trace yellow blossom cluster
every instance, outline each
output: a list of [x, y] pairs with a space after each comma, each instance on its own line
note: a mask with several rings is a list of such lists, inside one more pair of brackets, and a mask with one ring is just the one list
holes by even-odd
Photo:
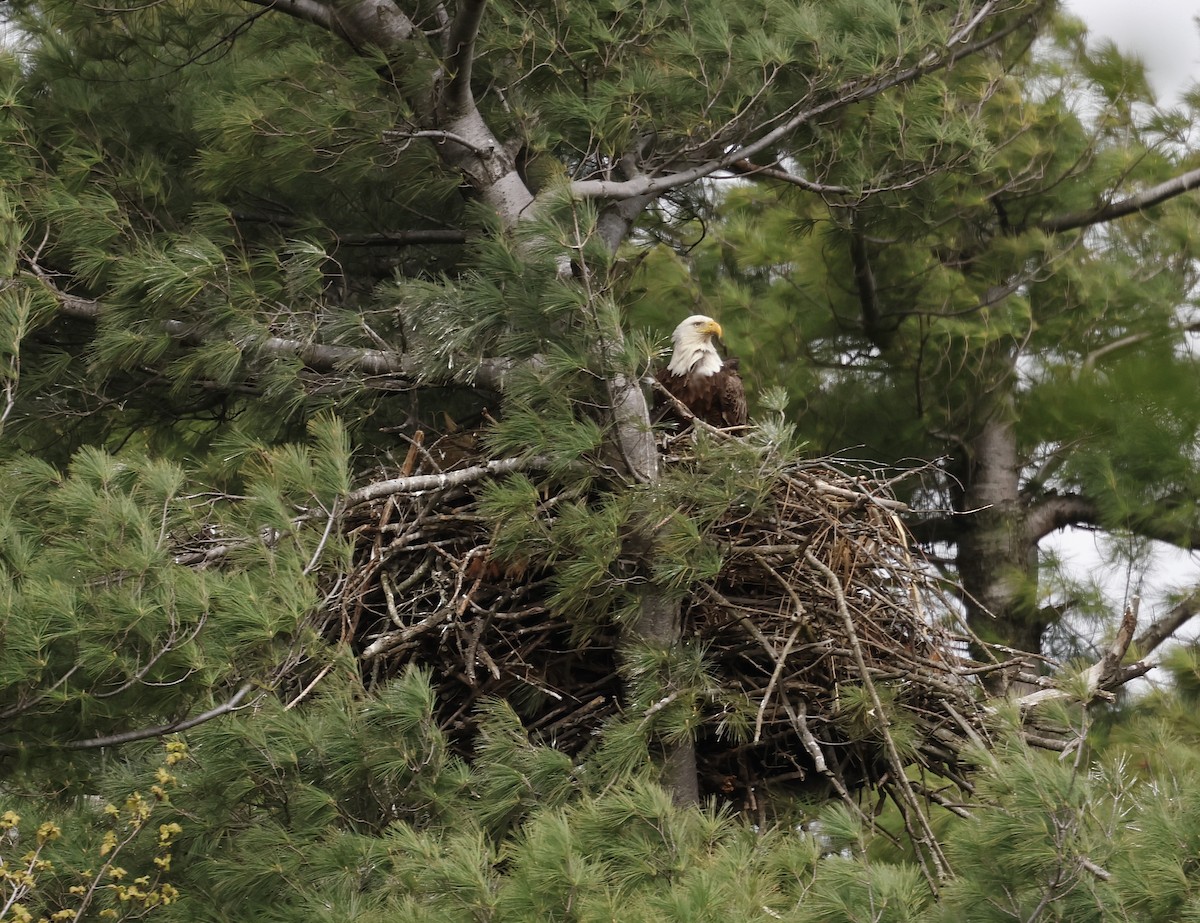
[[[177, 822], [159, 823], [152, 873], [131, 878], [129, 870], [115, 861], [125, 848], [139, 838], [158, 808], [170, 803], [169, 792], [179, 781], [171, 770], [189, 757], [187, 745], [180, 741], [168, 741], [165, 756], [146, 795], [137, 790], [128, 795], [120, 805], [108, 804], [100, 812], [110, 825], [97, 850], [101, 865], [99, 869], [57, 870], [45, 851], [63, 838], [63, 830], [56, 822], [44, 821], [32, 832], [33, 850], [27, 850], [17, 862], [4, 858], [3, 846], [21, 842], [21, 816], [10, 810], [0, 813], [0, 919], [7, 923], [57, 923], [78, 917], [99, 896], [106, 893], [112, 903], [97, 912], [105, 920], [141, 917], [152, 908], [172, 904], [180, 897], [177, 888], [160, 878], [171, 869], [171, 847], [184, 828]], [[51, 898], [51, 877], [39, 888], [39, 878], [56, 873], [59, 883], [64, 873], [73, 875], [79, 883], [67, 887], [66, 892], [74, 901]]]

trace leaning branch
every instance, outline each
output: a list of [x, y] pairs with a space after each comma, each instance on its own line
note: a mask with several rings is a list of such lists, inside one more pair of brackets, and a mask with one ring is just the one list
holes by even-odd
[[1095, 501], [1079, 494], [1054, 494], [1043, 499], [1032, 506], [1026, 520], [1026, 540], [1036, 542], [1053, 532], [1068, 526], [1074, 526], [1122, 529], [1148, 539], [1164, 542], [1186, 550], [1200, 550], [1200, 522], [1179, 522], [1175, 516], [1180, 509], [1195, 509], [1195, 499], [1187, 496], [1162, 501], [1148, 511], [1130, 514], [1118, 521], [1105, 517]]
[[250, 3], [277, 11], [301, 20], [309, 22], [331, 31], [335, 28], [335, 14], [331, 8], [317, 0], [244, 0]]
[[[411, 357], [403, 353], [362, 347], [350, 347], [308, 342], [288, 338], [243, 336], [231, 340], [244, 352], [268, 358], [295, 358], [314, 371], [329, 373], [350, 371], [391, 381], [400, 380], [416, 384], [423, 380], [422, 372]], [[517, 363], [511, 359], [483, 359], [473, 370], [469, 383], [485, 389], [500, 390]], [[68, 294], [48, 285], [59, 303], [60, 312], [65, 316], [98, 322], [105, 311], [100, 302]], [[217, 339], [180, 320], [164, 320], [161, 328], [172, 338], [191, 345], [199, 345]]]
[[1144, 657], [1155, 650], [1200, 612], [1200, 591], [1197, 591], [1175, 605], [1163, 616], [1151, 624], [1133, 640], [1132, 645], [1140, 657]]
[[[570, 189], [577, 198], [622, 199], [636, 196], [657, 195], [702, 179], [716, 172], [732, 168], [737, 162], [751, 158], [776, 144], [807, 122], [828, 112], [870, 99], [896, 87], [910, 83], [924, 76], [946, 68], [999, 42], [1035, 18], [1047, 4], [1044, 0], [1035, 5], [1028, 13], [986, 37], [887, 76], [863, 83], [852, 83], [845, 86], [830, 99], [800, 111], [756, 140], [718, 157], [684, 170], [658, 177], [640, 176], [627, 181], [585, 180], [572, 183]], [[976, 29], [981, 22], [977, 19], [970, 24], [970, 29]], [[968, 30], [964, 28], [955, 38], [963, 37]]]
[[487, 0], [460, 0], [459, 7], [450, 28], [446, 44], [447, 51], [446, 68], [450, 78], [446, 90], [446, 101], [455, 114], [462, 114], [474, 108], [475, 103], [470, 84], [472, 73], [476, 40]]
[[139, 729], [101, 737], [70, 741], [63, 745], [64, 749], [75, 750], [93, 749], [119, 745], [185, 731], [235, 710], [249, 693], [253, 687], [253, 683], [247, 682], [240, 687], [228, 701], [192, 718], [154, 727]]
[[1108, 222], [1146, 210], [1189, 191], [1200, 187], [1200, 168], [1198, 168], [1117, 201], [1089, 210], [1045, 220], [1037, 225], [1038, 229], [1050, 233], [1058, 233]]
[[1134, 675], [1140, 675], [1146, 671], [1127, 675], [1129, 669], [1121, 670], [1121, 663], [1129, 649], [1136, 629], [1139, 602], [1136, 597], [1125, 609], [1120, 626], [1108, 648], [1097, 662], [1082, 673], [1083, 689], [1076, 692], [1061, 688], [1042, 689], [1017, 699], [1020, 708], [1029, 708], [1048, 701], [1054, 701], [1078, 696], [1086, 705], [1098, 697], [1112, 698], [1110, 693]]
[[417, 494], [432, 490], [440, 490], [473, 482], [489, 476], [496, 476], [518, 471], [546, 468], [550, 461], [544, 456], [496, 459], [484, 464], [437, 474], [416, 475], [374, 482], [345, 495], [344, 505], [346, 509], [396, 494]]

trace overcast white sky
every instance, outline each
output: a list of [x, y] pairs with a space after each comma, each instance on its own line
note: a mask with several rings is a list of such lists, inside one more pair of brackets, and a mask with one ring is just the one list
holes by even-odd
[[1065, 7], [1086, 22], [1094, 37], [1112, 39], [1122, 51], [1138, 54], [1146, 64], [1161, 104], [1173, 103], [1178, 93], [1200, 77], [1200, 35], [1194, 19], [1200, 12], [1199, 0], [1066, 0]]

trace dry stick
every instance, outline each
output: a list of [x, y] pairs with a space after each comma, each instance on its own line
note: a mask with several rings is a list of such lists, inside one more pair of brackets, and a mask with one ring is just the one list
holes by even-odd
[[484, 464], [438, 474], [420, 475], [391, 479], [370, 484], [351, 492], [345, 496], [345, 509], [398, 493], [417, 494], [467, 484], [487, 477], [525, 470], [543, 468], [549, 466], [549, 459], [543, 456], [510, 458], [490, 461]]
[[[1123, 613], [1122, 621], [1112, 642], [1099, 661], [1091, 666], [1082, 676], [1086, 685], [1084, 703], [1088, 705], [1095, 697], [1107, 695], [1110, 684], [1120, 685], [1122, 676], [1119, 667], [1132, 641], [1137, 624], [1137, 616], [1140, 600], [1135, 596]], [[1046, 688], [1017, 699], [1017, 703], [1023, 710], [1047, 701], [1073, 697], [1071, 693], [1059, 688]]]
[[[776, 664], [762, 699], [756, 719], [754, 743], [759, 743], [766, 711], [773, 691], [783, 672], [790, 651], [803, 625], [799, 623], [789, 637], [781, 654], [776, 657], [772, 648], [768, 648], [768, 652]], [[789, 596], [795, 608], [795, 615], [798, 622], [805, 613], [804, 607], [791, 585], [769, 564], [760, 555], [754, 555], [758, 564], [771, 574]]]
[[790, 652], [802, 626], [797, 626], [788, 639], [782, 652], [775, 658], [776, 665], [765, 690], [757, 713], [753, 743], [759, 743], [766, 712], [771, 696], [782, 674]]
[[896, 784], [905, 797], [910, 810], [914, 812], [923, 832], [919, 838], [911, 829], [909, 820], [905, 811], [905, 823], [916, 842], [924, 843], [936, 868], [936, 877], [931, 874], [920, 850], [916, 851], [930, 886], [936, 894], [938, 881], [949, 877], [949, 867], [926, 817], [904, 771], [904, 766], [893, 739], [888, 730], [886, 712], [870, 675], [845, 598], [839, 578], [831, 569], [813, 555], [811, 551], [805, 551], [805, 559], [825, 576], [835, 596], [838, 608], [864, 684], [879, 718], [879, 727], [892, 768], [897, 777]]
[[317, 675], [302, 691], [285, 706], [285, 710], [290, 710], [297, 706], [300, 702], [308, 696], [315, 687], [332, 669], [335, 664], [329, 663]]
[[780, 697], [783, 705], [805, 748], [819, 773], [828, 779], [843, 802], [854, 815], [867, 827], [891, 840], [894, 844], [899, 845], [895, 837], [887, 831], [877, 825], [874, 818], [866, 814], [856, 800], [852, 797], [840, 776], [830, 769], [818, 742], [807, 725], [807, 707], [802, 699], [795, 706], [785, 697]]

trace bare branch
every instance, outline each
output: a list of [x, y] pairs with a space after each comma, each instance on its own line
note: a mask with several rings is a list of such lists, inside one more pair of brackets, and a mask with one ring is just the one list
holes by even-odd
[[442, 130], [388, 130], [383, 133], [385, 139], [390, 140], [408, 141], [414, 139], [428, 139], [440, 144], [453, 143], [480, 157], [491, 158], [494, 153], [494, 146], [486, 147], [477, 145], [470, 139], [450, 131]]
[[1038, 229], [1051, 233], [1065, 232], [1115, 220], [1151, 208], [1200, 186], [1200, 167], [1176, 177], [1115, 202], [1110, 203], [1085, 212], [1079, 212], [1042, 221], [1037, 225]]
[[404, 42], [421, 34], [412, 21], [390, 0], [353, 0], [336, 4], [336, 8], [318, 0], [243, 0], [248, 3], [264, 7], [316, 25], [340, 36], [355, 47], [371, 44], [386, 50], [395, 50]]
[[1180, 523], [1169, 515], [1182, 508], [1195, 510], [1195, 497], [1180, 497], [1161, 500], [1148, 511], [1128, 514], [1123, 520], [1114, 522], [1104, 517], [1095, 501], [1079, 494], [1053, 494], [1033, 504], [1026, 519], [1026, 539], [1035, 542], [1055, 531], [1071, 525], [1126, 530], [1142, 537], [1167, 543], [1186, 550], [1200, 550], [1200, 523]]
[[849, 187], [818, 183], [778, 167], [759, 166], [746, 159], [734, 162], [729, 168], [731, 172], [747, 178], [772, 179], [792, 185], [802, 189], [822, 195], [846, 196], [855, 195], [856, 191]]
[[346, 495], [344, 505], [346, 509], [391, 495], [403, 493], [414, 494], [432, 490], [439, 490], [472, 482], [488, 476], [496, 476], [512, 472], [548, 467], [549, 461], [544, 456], [530, 458], [512, 458], [495, 460], [479, 465], [444, 473], [403, 477], [371, 483]]
[[1095, 525], [1098, 518], [1098, 511], [1094, 502], [1079, 495], [1067, 494], [1052, 494], [1034, 504], [1027, 515], [1025, 524], [1026, 538], [1028, 542], [1035, 543], [1054, 532], [1073, 525]]
[[1132, 645], [1141, 657], [1155, 650], [1191, 619], [1200, 613], [1200, 591], [1197, 591], [1175, 605], [1163, 616], [1152, 623], [1133, 640]]
[[269, 8], [301, 20], [309, 22], [331, 31], [335, 30], [336, 15], [330, 7], [318, 0], [245, 0], [245, 2]]
[[[398, 379], [415, 383], [422, 380], [421, 371], [411, 357], [399, 352], [361, 347], [349, 347], [307, 342], [288, 338], [244, 336], [233, 340], [242, 351], [270, 358], [294, 357], [301, 360], [307, 368], [323, 372], [351, 371], [392, 381]], [[517, 363], [513, 359], [483, 359], [473, 370], [469, 384], [487, 389], [500, 390]], [[63, 292], [46, 283], [57, 299], [64, 315], [84, 320], [99, 321], [104, 311], [102, 303]], [[169, 320], [162, 322], [162, 328], [170, 337], [196, 346], [212, 340], [194, 327], [181, 321]]]
[[460, 0], [459, 7], [451, 25], [446, 42], [447, 53], [446, 68], [450, 78], [446, 88], [446, 100], [452, 113], [456, 115], [464, 113], [476, 107], [470, 84], [472, 73], [476, 40], [487, 0]]
[[[875, 97], [886, 91], [948, 67], [999, 42], [1035, 18], [1048, 3], [1042, 0], [1023, 16], [986, 37], [936, 56], [926, 58], [916, 65], [873, 80], [848, 84], [826, 101], [801, 110], [756, 140], [696, 166], [659, 177], [642, 176], [626, 181], [586, 180], [571, 183], [571, 191], [579, 198], [621, 199], [635, 196], [656, 195], [688, 184], [722, 170], [728, 170], [739, 161], [747, 159], [773, 146], [805, 123], [828, 112]], [[973, 22], [954, 37], [964, 36], [980, 23]]]
[[184, 731], [226, 714], [236, 709], [253, 688], [253, 683], [247, 682], [242, 685], [229, 700], [193, 718], [154, 727], [139, 729], [101, 737], [71, 741], [63, 744], [64, 749], [75, 750], [93, 749], [124, 744]]
[[[1200, 612], [1200, 590], [1178, 603], [1134, 638], [1139, 602], [1136, 597], [1126, 609], [1116, 635], [1101, 659], [1082, 674], [1086, 685], [1082, 700], [1086, 703], [1099, 696], [1110, 698], [1106, 694], [1147, 673], [1157, 665], [1148, 655], [1153, 652]], [[1024, 709], [1049, 701], [1055, 701], [1070, 697], [1073, 693], [1064, 688], [1043, 688], [1021, 698], [1017, 703]], [[1131, 648], [1141, 658], [1136, 662], [1123, 666], [1121, 662]]]

